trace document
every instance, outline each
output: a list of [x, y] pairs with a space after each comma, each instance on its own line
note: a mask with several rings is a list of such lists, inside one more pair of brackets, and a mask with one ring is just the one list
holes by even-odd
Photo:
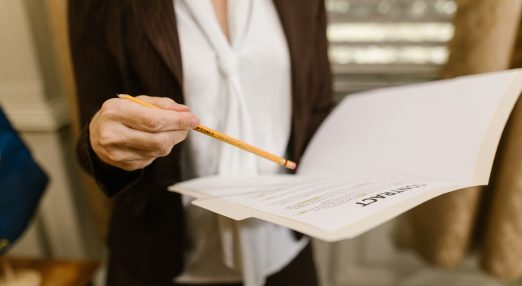
[[[357, 182], [333, 178], [310, 178], [288, 175], [286, 179], [280, 182], [273, 177], [253, 177], [234, 180], [236, 184], [227, 183], [228, 177], [216, 177], [201, 179], [196, 183], [192, 181], [190, 186], [196, 187], [203, 194], [213, 197], [218, 197], [229, 202], [243, 205], [256, 210], [269, 212], [273, 214], [301, 221], [315, 227], [328, 231], [338, 230], [348, 223], [352, 223], [360, 219], [387, 207], [391, 207], [400, 202], [404, 201], [421, 193], [428, 193], [442, 186], [453, 186], [449, 184], [444, 184], [432, 182], [404, 183], [369, 182], [365, 181]], [[184, 183], [177, 186], [182, 188]], [[238, 184], [241, 180], [244, 184]]]
[[432, 198], [448, 192], [488, 183], [494, 157], [502, 132], [510, 113], [522, 90], [522, 70], [508, 71], [367, 92], [347, 96], [325, 121], [314, 136], [303, 156], [296, 175], [278, 175], [247, 177], [206, 177], [176, 184], [169, 190], [195, 197], [194, 204], [225, 216], [238, 220], [252, 218], [260, 219], [285, 226], [323, 240], [334, 241], [354, 237]]

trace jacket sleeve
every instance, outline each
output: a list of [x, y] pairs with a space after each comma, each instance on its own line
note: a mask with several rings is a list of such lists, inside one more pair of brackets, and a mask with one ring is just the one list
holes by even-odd
[[81, 165], [89, 174], [93, 176], [103, 192], [111, 197], [137, 183], [143, 174], [142, 170], [128, 172], [104, 163], [98, 158], [90, 145], [89, 134], [89, 125], [92, 117], [100, 108], [104, 101], [123, 91], [118, 62], [108, 43], [106, 33], [109, 21], [112, 20], [108, 10], [107, 1], [94, 0], [90, 1], [76, 0], [69, 0], [69, 28], [72, 59], [76, 83], [78, 107], [81, 127], [76, 149], [78, 158]]
[[317, 71], [314, 75], [317, 79], [316, 89], [314, 93], [314, 103], [311, 112], [312, 116], [309, 125], [307, 137], [307, 142], [308, 142], [322, 122], [329, 114], [335, 105], [334, 97], [332, 89], [332, 82], [331, 69], [328, 54], [328, 41], [326, 33], [327, 31], [327, 21], [325, 8], [325, 4], [323, 0], [319, 0], [316, 18], [316, 26], [315, 41], [316, 45], [315, 54], [315, 60], [314, 69]]

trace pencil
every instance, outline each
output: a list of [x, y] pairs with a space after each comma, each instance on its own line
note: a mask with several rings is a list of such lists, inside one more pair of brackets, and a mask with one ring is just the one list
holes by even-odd
[[[269, 160], [274, 162], [287, 168], [292, 170], [296, 170], [296, 163], [251, 145], [238, 139], [232, 137], [213, 129], [200, 124], [193, 129], [194, 130], [211, 137], [251, 153]], [[160, 107], [141, 100], [135, 97], [131, 96], [127, 94], [118, 94], [118, 98], [126, 99], [147, 107], [154, 108], [160, 108]]]

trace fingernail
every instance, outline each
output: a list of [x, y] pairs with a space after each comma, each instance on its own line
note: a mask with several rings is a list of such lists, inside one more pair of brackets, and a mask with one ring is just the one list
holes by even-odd
[[188, 111], [190, 110], [189, 107], [185, 105], [178, 104], [173, 108], [177, 110], [175, 111]]
[[189, 108], [187, 106], [178, 104], [175, 104], [169, 107], [168, 108], [168, 109], [179, 112], [184, 112], [189, 111]]
[[191, 128], [194, 128], [199, 125], [199, 119], [197, 117], [193, 117], [190, 121], [191, 125]]

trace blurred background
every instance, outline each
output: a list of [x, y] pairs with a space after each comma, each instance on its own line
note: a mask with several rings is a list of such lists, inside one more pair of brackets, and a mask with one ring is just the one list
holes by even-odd
[[[74, 153], [75, 135], [77, 131], [74, 81], [68, 48], [66, 0], [0, 0], [0, 104], [50, 178], [50, 183], [32, 224], [9, 255], [13, 257], [41, 261], [66, 261], [101, 262], [97, 272], [93, 274], [95, 285], [99, 285], [105, 255], [104, 238], [111, 205], [96, 188], [95, 184], [80, 171]], [[334, 87], [337, 98], [362, 90], [421, 82], [468, 73], [505, 69], [510, 67], [522, 6], [519, 0], [478, 0], [472, 1], [434, 0], [326, 0], [326, 6], [329, 17], [328, 35], [330, 42], [330, 57], [334, 74]], [[323, 285], [522, 285], [522, 261], [516, 261], [510, 274], [489, 270], [487, 275], [482, 269], [488, 269], [481, 257], [481, 248], [470, 243], [472, 234], [465, 237], [457, 259], [446, 263], [422, 252], [398, 237], [397, 226], [402, 219], [396, 219], [355, 239], [331, 244], [315, 242], [316, 257]], [[483, 36], [490, 35], [489, 41], [466, 44], [473, 27]], [[467, 215], [474, 220], [468, 224], [469, 233], [473, 233], [479, 211]], [[468, 47], [480, 47], [489, 51], [483, 54], [472, 52]], [[474, 59], [485, 59], [474, 66]], [[449, 44], [454, 36], [460, 38]], [[90, 276], [93, 271], [88, 271], [83, 275]], [[461, 64], [470, 67], [463, 71]], [[511, 244], [507, 248], [520, 249]]]

